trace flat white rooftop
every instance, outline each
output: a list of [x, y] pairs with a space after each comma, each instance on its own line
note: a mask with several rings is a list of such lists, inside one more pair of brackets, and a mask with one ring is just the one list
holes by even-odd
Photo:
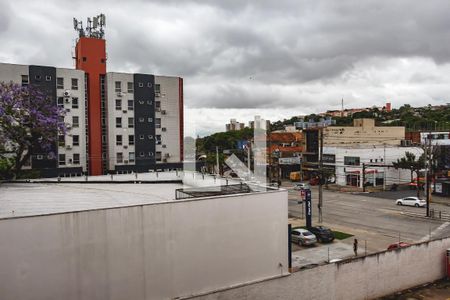
[[167, 183], [133, 184], [123, 183], [119, 184], [109, 183], [90, 183], [86, 184], [80, 183], [8, 183], [0, 185], [0, 219], [9, 218], [41, 215], [88, 210], [95, 209], [120, 207], [165, 202], [175, 200], [175, 190], [184, 186], [179, 183]]

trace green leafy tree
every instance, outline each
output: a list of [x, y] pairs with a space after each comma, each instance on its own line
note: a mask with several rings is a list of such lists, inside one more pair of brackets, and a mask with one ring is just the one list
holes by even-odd
[[406, 152], [404, 157], [397, 159], [397, 162], [393, 162], [393, 165], [397, 170], [398, 168], [403, 169], [409, 169], [411, 173], [411, 182], [413, 182], [414, 176], [413, 178], [414, 172], [416, 172], [417, 182], [417, 197], [421, 196], [420, 195], [420, 185], [419, 178], [420, 170], [424, 168], [425, 166], [425, 155], [423, 154], [419, 157], [417, 158], [415, 154], [410, 152]]

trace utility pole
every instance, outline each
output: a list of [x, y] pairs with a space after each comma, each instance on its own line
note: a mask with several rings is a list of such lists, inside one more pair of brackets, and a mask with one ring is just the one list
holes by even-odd
[[323, 146], [323, 128], [322, 126], [319, 130], [320, 138], [320, 142], [319, 163], [319, 175], [320, 173], [319, 182], [319, 196], [318, 211], [319, 223], [323, 222], [322, 221], [322, 216], [323, 196]]
[[216, 163], [217, 173], [219, 176], [220, 172], [219, 159], [219, 155], [218, 146], [216, 146]]
[[383, 172], [383, 191], [387, 190], [386, 189], [386, 143], [382, 144], [384, 145], [384, 150], [383, 165], [384, 165]]
[[429, 178], [431, 174], [431, 130], [428, 137], [428, 144], [425, 148], [426, 172], [425, 178], [426, 182], [426, 194], [427, 210], [426, 215], [427, 213], [427, 217], [430, 217], [430, 183]]
[[366, 171], [365, 173], [366, 166], [364, 162], [362, 165], [362, 178], [363, 192], [367, 191], [366, 190], [365, 182], [366, 180], [366, 175], [365, 177]]

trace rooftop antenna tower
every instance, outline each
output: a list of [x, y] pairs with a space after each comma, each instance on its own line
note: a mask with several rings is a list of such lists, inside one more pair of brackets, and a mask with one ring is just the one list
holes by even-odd
[[75, 31], [77, 31], [80, 38], [83, 37], [87, 37], [94, 38], [103, 39], [105, 32], [104, 33], [104, 28], [106, 25], [106, 18], [104, 14], [101, 14], [94, 17], [89, 17], [87, 18], [86, 27], [84, 30], [83, 26], [83, 22], [79, 21], [75, 18], [73, 18], [73, 24]]

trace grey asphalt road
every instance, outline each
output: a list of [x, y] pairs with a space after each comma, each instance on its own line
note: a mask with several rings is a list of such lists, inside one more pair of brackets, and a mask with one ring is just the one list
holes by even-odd
[[[388, 244], [401, 240], [408, 242], [417, 242], [425, 240], [429, 238], [438, 238], [446, 236], [450, 236], [450, 223], [446, 222], [406, 216], [401, 212], [418, 212], [424, 215], [427, 211], [423, 208], [400, 206], [395, 205], [395, 201], [391, 199], [368, 197], [364, 195], [356, 195], [324, 190], [323, 220], [323, 224], [332, 227], [347, 231], [353, 234], [358, 238], [367, 241], [369, 250], [374, 251], [385, 249]], [[290, 215], [300, 217], [302, 213], [302, 204], [298, 204], [299, 197], [299, 192], [289, 188], [289, 211]], [[318, 208], [317, 210], [318, 196], [317, 187], [312, 187], [313, 215], [313, 225], [317, 224]], [[444, 205], [432, 203], [432, 208], [450, 213], [450, 207]]]

